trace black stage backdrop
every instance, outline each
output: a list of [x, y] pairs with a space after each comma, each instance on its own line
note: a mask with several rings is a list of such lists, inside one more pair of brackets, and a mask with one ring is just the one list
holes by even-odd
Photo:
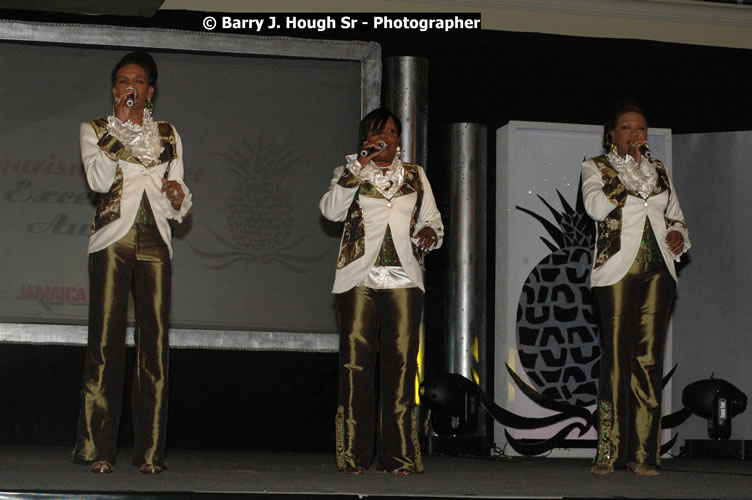
[[[750, 129], [752, 51], [632, 40], [603, 39], [492, 31], [445, 34], [347, 31], [320, 33], [287, 33], [294, 36], [375, 41], [381, 44], [384, 57], [409, 55], [429, 58], [429, 174], [443, 214], [448, 220], [447, 164], [443, 163], [445, 126], [454, 122], [475, 122], [487, 125], [489, 132], [488, 165], [495, 165], [495, 129], [512, 120], [599, 124], [604, 122], [608, 110], [618, 98], [633, 98], [647, 109], [651, 126], [671, 128], [674, 133], [714, 132]], [[333, 421], [336, 402], [336, 354], [192, 350], [172, 350], [170, 391], [169, 447], [320, 451], [334, 450]], [[0, 444], [73, 444], [84, 348], [0, 344]], [[0, 17], [36, 21], [169, 28], [200, 31], [205, 13], [173, 11], [157, 13], [154, 18], [90, 17], [0, 10]], [[439, 271], [447, 262], [441, 250], [430, 258], [426, 312], [428, 376], [441, 370], [444, 355], [443, 294], [445, 283]], [[121, 430], [122, 445], [131, 444], [130, 421], [125, 407]], [[489, 257], [494, 255], [493, 213], [488, 220]], [[489, 293], [489, 326], [492, 330], [493, 295]], [[489, 186], [495, 186], [494, 169], [489, 167]], [[494, 192], [489, 192], [488, 207], [495, 206]]]

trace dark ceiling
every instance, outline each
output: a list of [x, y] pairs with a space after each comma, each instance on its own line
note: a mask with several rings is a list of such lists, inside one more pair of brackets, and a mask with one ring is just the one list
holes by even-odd
[[0, 4], [4, 9], [27, 10], [45, 12], [59, 12], [73, 14], [98, 15], [133, 16], [150, 17], [154, 16], [165, 0], [67, 0], [63, 1], [57, 0], [2, 0]]

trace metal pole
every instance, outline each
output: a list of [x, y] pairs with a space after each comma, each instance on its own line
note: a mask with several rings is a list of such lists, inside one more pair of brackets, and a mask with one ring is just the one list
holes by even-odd
[[[428, 59], [409, 56], [395, 56], [386, 59], [384, 76], [385, 82], [383, 88], [383, 105], [392, 112], [400, 119], [402, 126], [400, 159], [407, 162], [416, 163], [426, 168], [427, 156], [428, 104]], [[418, 377], [419, 384], [424, 381], [425, 371], [425, 332], [423, 323], [420, 330], [420, 349], [418, 359], [419, 370]]]
[[448, 245], [449, 261], [446, 318], [447, 366], [449, 373], [458, 373], [475, 382], [483, 389], [486, 384], [486, 273], [487, 161], [487, 131], [484, 125], [469, 123], [456, 123], [449, 126], [449, 146], [451, 206], [447, 235], [445, 241]]
[[402, 151], [401, 160], [419, 164], [425, 168], [427, 167], [428, 94], [428, 59], [409, 56], [388, 57], [385, 66], [385, 80], [383, 102], [385, 107], [393, 112], [402, 121], [401, 147]]

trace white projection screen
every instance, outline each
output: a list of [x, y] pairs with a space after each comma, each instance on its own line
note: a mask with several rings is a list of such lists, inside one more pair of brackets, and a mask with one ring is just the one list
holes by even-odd
[[111, 112], [110, 70], [123, 54], [133, 50], [149, 50], [159, 68], [154, 117], [173, 123], [183, 139], [186, 182], [194, 194], [193, 215], [182, 225], [175, 226], [171, 344], [176, 347], [326, 351], [336, 351], [336, 325], [331, 290], [340, 228], [322, 219], [317, 202], [328, 186], [332, 171], [357, 144], [357, 127], [362, 114], [379, 105], [381, 73], [381, 48], [375, 43], [293, 39], [94, 26], [63, 26], [0, 20], [0, 297], [0, 341], [48, 344], [85, 344], [88, 306], [87, 238], [94, 208], [81, 166], [78, 141], [79, 124]]

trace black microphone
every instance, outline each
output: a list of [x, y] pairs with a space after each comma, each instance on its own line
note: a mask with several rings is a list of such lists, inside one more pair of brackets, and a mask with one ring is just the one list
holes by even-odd
[[649, 159], [652, 159], [652, 153], [648, 145], [649, 144], [644, 144], [639, 147], [639, 153]]
[[387, 146], [383, 141], [379, 141], [375, 146], [372, 146], [368, 148], [361, 150], [360, 154], [362, 157], [366, 157], [374, 153], [379, 152], [385, 150]]
[[130, 90], [131, 92], [126, 98], [126, 105], [129, 107], [133, 107], [137, 94], [137, 90], [133, 87], [126, 87], [125, 91], [126, 90]]

